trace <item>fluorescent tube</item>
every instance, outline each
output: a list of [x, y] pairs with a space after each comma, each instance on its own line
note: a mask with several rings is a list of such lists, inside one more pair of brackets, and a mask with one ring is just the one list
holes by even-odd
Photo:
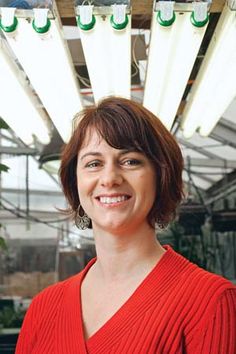
[[64, 141], [68, 140], [71, 135], [73, 116], [82, 109], [82, 105], [80, 97], [78, 84], [75, 75], [70, 55], [61, 34], [62, 30], [57, 19], [50, 20], [51, 24], [48, 32], [44, 34], [37, 33], [32, 27], [32, 23], [26, 18], [18, 18], [18, 26], [15, 34], [6, 35], [7, 40], [18, 58], [32, 85], [36, 91], [49, 115]]
[[92, 88], [94, 96], [95, 102], [97, 102], [102, 98], [111, 95], [121, 96], [128, 98], [130, 97], [131, 82], [131, 16], [127, 14], [128, 24], [124, 29], [118, 30], [113, 28], [110, 21], [111, 15], [104, 15], [100, 14], [93, 15], [96, 21], [93, 28], [89, 30], [80, 30], [81, 41]]
[[226, 3], [221, 15], [204, 59], [190, 93], [183, 114], [182, 127], [184, 136], [187, 138], [191, 137], [198, 127], [201, 135], [205, 136], [209, 135], [212, 130], [215, 126], [222, 115], [236, 95], [236, 87], [235, 83], [236, 73], [236, 10], [231, 10]]
[[0, 72], [1, 84], [0, 115], [7, 123], [21, 140], [26, 144], [31, 144], [34, 140], [33, 135], [42, 143], [47, 144], [50, 139], [46, 124], [47, 117], [42, 109], [36, 108], [35, 100], [33, 98], [33, 94], [29, 87], [27, 82], [23, 78], [18, 67], [6, 51], [6, 47], [2, 38], [0, 38]]
[[[151, 33], [151, 37], [149, 49], [143, 105], [157, 115], [166, 127], [170, 129], [174, 120], [193, 66], [199, 50], [207, 25], [200, 27], [194, 26], [191, 22], [191, 11], [179, 11], [175, 11], [175, 21], [170, 25], [165, 27], [157, 21], [157, 12], [153, 10], [152, 18]], [[185, 9], [183, 3], [181, 8]]]

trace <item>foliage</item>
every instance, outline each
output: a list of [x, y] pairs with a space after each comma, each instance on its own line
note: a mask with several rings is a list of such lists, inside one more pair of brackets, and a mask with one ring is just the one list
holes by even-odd
[[9, 167], [4, 164], [0, 163], [0, 173], [3, 172], [8, 172], [9, 168]]
[[[8, 250], [7, 245], [4, 238], [0, 235], [0, 251], [3, 250], [3, 251], [7, 251]], [[2, 224], [0, 224], [0, 231], [2, 227]]]
[[3, 249], [1, 250], [6, 251], [7, 250], [7, 246], [5, 241], [3, 237], [0, 236], [0, 250]]
[[[5, 121], [0, 117], [0, 129], [9, 129], [9, 127]], [[9, 167], [4, 164], [0, 163], [0, 173], [3, 172], [7, 172], [9, 168]]]
[[9, 127], [5, 121], [0, 117], [0, 129], [9, 129]]
[[[7, 129], [5, 130], [9, 129], [9, 127], [5, 121], [0, 117], [0, 129]], [[3, 172], [7, 172], [9, 168], [9, 167], [4, 164], [0, 163], [0, 173]]]
[[21, 327], [24, 317], [25, 313], [26, 312], [20, 309], [15, 310], [13, 307], [4, 307], [0, 312], [0, 323], [3, 328], [17, 328]]
[[[0, 234], [0, 250], [4, 250], [5, 251], [7, 250], [7, 246], [3, 237]], [[0, 117], [0, 129], [9, 129], [9, 127], [5, 121]], [[0, 175], [2, 171], [3, 172], [8, 172], [9, 168], [9, 167], [4, 164], [0, 163]], [[0, 230], [2, 226], [0, 223]]]

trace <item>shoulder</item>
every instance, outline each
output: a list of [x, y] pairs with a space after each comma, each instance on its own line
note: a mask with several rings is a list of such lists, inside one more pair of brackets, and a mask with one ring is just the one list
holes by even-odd
[[223, 288], [220, 293], [211, 297], [208, 296], [202, 299], [193, 309], [184, 329], [185, 342], [186, 348], [186, 353], [218, 353], [220, 347], [220, 353], [236, 353], [236, 342], [235, 338], [236, 328], [236, 288], [224, 284]]
[[191, 293], [200, 300], [203, 296], [205, 300], [209, 299], [217, 301], [227, 290], [231, 290], [235, 291], [236, 289], [235, 285], [227, 279], [217, 274], [212, 273], [196, 265], [192, 266], [192, 271], [186, 280], [185, 278], [186, 285]]
[[217, 315], [219, 318], [219, 310], [222, 315], [222, 322], [227, 317], [236, 319], [236, 287], [233, 283], [221, 276], [210, 272], [189, 261], [181, 255], [172, 250], [173, 256], [175, 259], [175, 264], [178, 269], [176, 278], [174, 285], [176, 297], [175, 298], [176, 307], [179, 308], [183, 322], [185, 325], [186, 333], [190, 332], [194, 333], [197, 328], [200, 329], [204, 328], [209, 321], [212, 321]]
[[232, 295], [236, 302], [236, 289], [235, 285], [228, 280], [219, 275], [209, 272], [197, 266], [196, 266], [189, 278], [185, 280], [186, 286], [186, 294], [188, 298], [190, 305], [192, 308], [191, 315], [193, 320], [195, 318], [197, 322], [202, 318], [206, 318], [211, 317], [215, 312], [218, 305], [224, 303], [224, 299]]
[[[171, 285], [169, 289], [169, 293], [175, 306], [180, 312], [185, 323], [192, 323], [196, 321], [196, 323], [202, 319], [212, 315], [218, 305], [225, 297], [230, 296], [236, 297], [236, 287], [228, 280], [219, 275], [207, 271], [195, 264], [194, 264], [181, 255], [177, 253], [172, 249], [168, 250], [171, 254], [168, 257], [167, 267], [168, 271], [167, 277], [171, 277]], [[174, 299], [173, 294], [175, 294]]]
[[[220, 346], [222, 353], [235, 353], [236, 347], [236, 342], [233, 334], [236, 330], [236, 287], [228, 280], [218, 275], [205, 271], [198, 267], [195, 272], [194, 282], [189, 287], [189, 305], [185, 306], [189, 309], [185, 313], [184, 329], [186, 345], [189, 349], [185, 352], [190, 353], [209, 353], [207, 352], [217, 353]], [[218, 333], [217, 340], [214, 333]]]
[[83, 271], [79, 273], [68, 278], [64, 280], [51, 285], [44, 289], [33, 298], [33, 303], [42, 302], [46, 303], [52, 301], [56, 303], [58, 302], [65, 292], [69, 290], [72, 285], [78, 282], [79, 282], [82, 277]]
[[73, 285], [78, 283], [82, 277], [83, 271], [63, 281], [58, 282], [44, 289], [34, 297], [27, 312], [30, 312], [35, 319], [42, 320], [47, 318], [49, 314], [53, 312], [56, 313], [57, 309], [62, 303], [67, 293], [69, 294]]
[[69, 298], [66, 294], [67, 292], [70, 297], [70, 294], [74, 292], [70, 289], [74, 284], [78, 284], [82, 276], [82, 272], [78, 274], [69, 278], [64, 281], [59, 282], [46, 288], [34, 297], [26, 313], [20, 333], [17, 344], [16, 354], [24, 353], [25, 354], [33, 352], [33, 348], [39, 340], [39, 336], [49, 339], [53, 332], [56, 327], [55, 327], [57, 316], [60, 310], [63, 306], [63, 302], [65, 298]]
[[209, 292], [210, 289], [215, 292], [220, 294], [222, 292], [227, 289], [231, 289], [236, 287], [227, 279], [218, 274], [212, 273], [196, 265], [195, 264], [193, 268], [192, 266], [192, 271], [190, 277], [189, 275], [189, 280], [188, 284], [191, 288], [191, 284], [194, 288], [196, 288], [200, 291], [204, 292]]
[[199, 297], [205, 295], [203, 296], [210, 297], [215, 296], [216, 298], [226, 291], [228, 289], [236, 289], [235, 285], [227, 279], [217, 274], [210, 272], [191, 262], [184, 257], [180, 254], [176, 252], [172, 249], [170, 249], [172, 259], [172, 263], [175, 267], [176, 277], [178, 280], [178, 285], [186, 290], [190, 295]]
[[28, 311], [32, 313], [38, 314], [40, 318], [47, 317], [48, 309], [50, 313], [53, 312], [55, 313], [57, 309], [61, 305], [64, 300], [69, 298], [71, 301], [75, 297], [76, 291], [75, 291], [80, 284], [84, 276], [96, 260], [94, 257], [90, 261], [82, 271], [70, 277], [63, 281], [58, 282], [46, 288], [34, 297], [32, 301]]
[[[231, 353], [235, 352], [236, 346], [236, 341], [232, 337], [232, 333], [235, 333], [236, 327], [236, 287], [233, 283], [221, 276], [210, 272], [187, 260], [186, 258], [172, 250], [171, 249], [173, 271], [176, 274], [171, 292], [175, 294], [175, 298], [171, 296], [177, 319], [182, 322], [182, 326], [185, 339], [186, 353], [209, 353], [212, 346], [212, 353], [218, 352], [218, 347], [223, 345], [219, 342], [224, 342], [225, 348], [233, 348], [231, 352], [225, 349], [221, 353]], [[222, 332], [219, 336], [219, 340], [215, 340], [214, 333], [219, 332], [222, 328]]]

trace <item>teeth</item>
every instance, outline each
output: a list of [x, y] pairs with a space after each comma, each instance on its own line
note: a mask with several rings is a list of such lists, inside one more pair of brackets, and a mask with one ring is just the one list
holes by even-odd
[[119, 196], [117, 197], [101, 197], [99, 198], [101, 203], [108, 204], [112, 204], [125, 201], [128, 197], [126, 196]]

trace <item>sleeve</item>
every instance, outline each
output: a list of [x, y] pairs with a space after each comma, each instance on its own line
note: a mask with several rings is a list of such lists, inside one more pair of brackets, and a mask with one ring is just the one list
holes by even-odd
[[186, 353], [193, 354], [236, 354], [236, 288], [225, 290], [220, 297], [214, 310], [214, 314], [209, 319], [206, 324], [205, 328], [199, 328], [195, 335], [193, 340], [186, 349]]
[[36, 341], [36, 336], [37, 330], [36, 332], [37, 316], [37, 301], [36, 299], [32, 301], [32, 302], [26, 313], [20, 332], [17, 342], [17, 344], [15, 354], [28, 354], [32, 353], [33, 348]]

